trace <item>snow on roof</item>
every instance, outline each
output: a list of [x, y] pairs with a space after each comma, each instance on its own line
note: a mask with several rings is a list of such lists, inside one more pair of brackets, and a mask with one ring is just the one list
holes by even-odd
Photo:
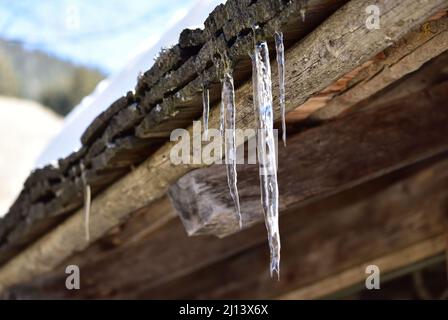
[[34, 160], [38, 154], [42, 151], [48, 141], [55, 136], [62, 126], [62, 119], [45, 107], [37, 103], [30, 101], [7, 97], [0, 97], [0, 134], [2, 137], [0, 144], [0, 216], [7, 212], [9, 207], [19, 193], [25, 180], [34, 166]]

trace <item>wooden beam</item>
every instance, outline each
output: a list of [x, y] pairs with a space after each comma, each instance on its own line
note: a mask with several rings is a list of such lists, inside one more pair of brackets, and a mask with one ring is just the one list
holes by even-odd
[[[448, 99], [448, 80], [436, 86], [372, 109], [362, 110], [354, 114], [290, 137], [287, 148], [279, 147], [279, 160], [278, 177], [280, 189], [280, 211], [336, 193], [365, 181], [438, 153], [448, 150], [448, 109], [445, 104]], [[212, 234], [221, 237], [240, 231], [233, 204], [228, 191], [225, 168], [221, 165], [214, 165], [208, 168], [200, 169], [190, 172], [170, 187], [169, 194], [174, 206], [177, 210], [189, 235]], [[245, 164], [238, 167], [238, 183], [242, 215], [245, 227], [263, 220], [260, 198], [258, 166]]]
[[370, 108], [374, 108], [381, 104], [389, 103], [394, 100], [404, 98], [417, 92], [436, 85], [448, 80], [448, 51], [445, 52], [423, 65], [419, 70], [396, 82], [392, 85], [382, 90], [377, 94], [353, 106], [348, 112], [355, 112], [361, 109]]
[[[12, 288], [10, 293], [19, 298], [126, 298], [147, 297], [164, 298], [192, 297], [197, 294], [207, 294], [207, 283], [212, 280], [218, 288], [228, 281], [244, 283], [254, 277], [262, 279], [267, 287], [277, 284], [268, 276], [265, 226], [260, 224], [222, 240], [212, 237], [187, 237], [179, 220], [171, 221], [158, 230], [131, 243], [122, 238], [121, 233], [126, 234], [138, 230], [137, 224], [151, 218], [155, 211], [169, 212], [169, 202], [161, 199], [123, 228], [122, 232], [110, 236], [110, 242], [96, 244], [83, 253], [66, 261], [46, 276], [35, 278], [30, 282]], [[328, 276], [351, 265], [355, 266], [364, 261], [407, 246], [443, 231], [445, 226], [444, 204], [438, 200], [446, 197], [446, 189], [448, 161], [445, 155], [408, 167], [310, 205], [298, 209], [290, 208], [281, 218], [282, 240], [287, 251], [283, 256], [281, 283], [289, 282], [293, 272], [297, 272], [299, 276], [293, 278], [293, 289], [299, 288], [297, 282], [310, 284], [318, 281], [319, 275], [324, 274]], [[81, 291], [65, 291], [65, 266], [75, 264], [81, 268]], [[212, 271], [234, 265], [235, 260], [245, 256], [246, 266], [229, 267], [225, 280], [220, 281]], [[265, 297], [271, 290], [257, 291], [258, 297]], [[209, 280], [194, 285], [203, 276]], [[435, 210], [427, 206], [432, 201]], [[142, 231], [147, 227], [140, 223]], [[124, 241], [113, 241], [115, 237]], [[254, 274], [249, 273], [252, 265]], [[313, 269], [318, 273], [316, 278]]]
[[403, 249], [398, 250], [382, 257], [365, 262], [340, 273], [321, 280], [315, 283], [300, 288], [279, 296], [275, 298], [282, 300], [290, 300], [315, 299], [324, 297], [353, 286], [363, 284], [366, 278], [366, 267], [370, 265], [378, 266], [381, 272], [383, 279], [387, 274], [421, 261], [434, 257], [446, 251], [447, 238], [447, 234], [442, 234], [412, 245]]
[[[365, 26], [365, 8], [372, 3], [371, 0], [353, 0], [330, 17], [303, 41], [289, 49], [286, 56], [288, 72], [286, 76], [288, 96], [287, 103], [288, 111], [303, 103], [311, 95], [322, 90], [336, 80], [390, 45], [391, 41], [396, 41], [414, 27], [422, 23], [434, 13], [446, 5], [445, 0], [409, 0], [394, 2], [382, 0], [375, 2], [382, 6], [381, 29], [370, 31]], [[175, 166], [168, 160], [172, 144], [168, 143], [151, 156], [135, 170], [110, 187], [94, 199], [91, 210], [91, 240], [95, 241], [128, 218], [131, 213], [164, 195], [169, 184], [197, 166], [192, 165], [184, 166]], [[63, 223], [5, 264], [0, 270], [0, 289], [28, 279], [38, 274], [51, 270], [74, 252], [84, 250], [89, 244], [84, 240], [82, 214], [79, 210]], [[254, 119], [251, 94], [253, 89], [248, 82], [237, 90], [237, 126], [242, 129], [253, 127]], [[210, 127], [218, 128], [219, 108], [215, 108], [211, 113]], [[272, 78], [277, 78], [274, 70]], [[275, 85], [274, 92], [278, 92]]]
[[92, 264], [118, 252], [129, 252], [133, 246], [142, 243], [147, 243], [157, 235], [159, 230], [169, 228], [170, 223], [177, 218], [177, 214], [166, 196], [156, 200], [147, 206], [143, 207], [132, 214], [127, 221], [112, 229], [100, 239], [96, 242], [91, 244], [86, 250], [75, 253], [65, 260], [60, 263], [56, 269], [61, 268], [69, 264], [81, 265]]
[[[309, 297], [316, 298], [353, 285], [354, 280], [358, 281], [361, 273], [365, 272], [365, 263], [376, 262], [389, 271], [442, 252], [446, 243], [441, 240], [440, 236], [446, 233], [447, 217], [446, 205], [448, 197], [448, 177], [446, 171], [448, 163], [446, 160], [389, 186], [373, 188], [371, 183], [351, 190], [351, 195], [357, 194], [357, 200], [352, 198], [345, 203], [339, 195], [298, 210], [294, 214], [303, 215], [301, 219], [291, 220], [289, 213], [279, 221], [282, 232], [282, 261], [280, 282], [274, 281], [270, 277], [267, 263], [269, 255], [265, 244], [241, 252], [228, 259], [202, 269], [194, 273], [149, 289], [140, 293], [139, 298], [240, 299], [266, 299], [280, 297], [305, 288], [309, 288]], [[311, 290], [317, 284], [329, 279], [336, 279], [347, 270], [354, 270], [360, 267], [355, 278], [344, 279], [338, 286], [332, 281], [332, 288], [311, 294]], [[437, 238], [435, 243], [426, 240]]]
[[305, 109], [308, 111], [308, 116], [311, 109], [307, 104], [312, 104], [312, 108], [316, 109], [310, 116], [310, 120], [315, 121], [329, 120], [340, 115], [349, 110], [358, 103], [374, 95], [396, 81], [421, 68], [423, 64], [437, 56], [448, 50], [448, 17], [445, 16], [439, 19], [427, 22], [420, 28], [415, 29], [410, 32], [391, 47], [386, 49], [381, 55], [372, 60], [353, 77], [349, 76], [347, 80], [342, 83], [337, 87], [327, 88], [315, 98], [311, 98], [303, 106], [296, 109], [289, 117], [294, 117], [294, 114], [302, 115]]

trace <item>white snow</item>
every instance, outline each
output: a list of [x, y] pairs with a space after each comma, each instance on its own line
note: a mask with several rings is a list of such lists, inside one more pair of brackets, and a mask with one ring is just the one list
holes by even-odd
[[208, 140], [208, 128], [209, 122], [210, 104], [209, 89], [205, 87], [205, 84], [203, 87], [203, 94], [202, 92], [203, 100], [203, 127], [204, 125], [203, 134], [203, 138], [204, 140]]
[[285, 101], [285, 65], [284, 50], [283, 37], [283, 33], [279, 32], [276, 32], [275, 35], [276, 53], [276, 57], [278, 69], [279, 93], [280, 108], [282, 123], [282, 138], [284, 146], [286, 146], [286, 136]]
[[35, 159], [42, 151], [48, 141], [55, 136], [62, 126], [62, 119], [45, 107], [37, 103], [30, 101], [7, 97], [0, 97], [0, 143], [0, 217], [4, 215], [21, 190], [23, 183], [33, 168]]

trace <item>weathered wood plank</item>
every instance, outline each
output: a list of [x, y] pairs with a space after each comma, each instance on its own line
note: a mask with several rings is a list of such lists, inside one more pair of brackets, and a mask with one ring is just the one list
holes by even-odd
[[340, 92], [331, 92], [334, 97], [327, 103], [323, 103], [319, 110], [315, 112], [310, 116], [311, 120], [318, 121], [331, 119], [345, 112], [358, 103], [380, 91], [392, 83], [413, 72], [418, 69], [426, 62], [448, 50], [448, 16], [437, 20], [428, 22], [420, 28], [411, 32], [393, 46], [384, 51], [384, 58], [370, 65], [352, 79], [346, 88]]
[[306, 121], [310, 123], [328, 120], [341, 114], [351, 111], [355, 105], [362, 101], [368, 101], [368, 97], [380, 92], [395, 81], [412, 73], [425, 63], [448, 49], [447, 33], [448, 23], [448, 18], [445, 11], [441, 11], [419, 28], [412, 30], [404, 37], [369, 60], [348, 73], [317, 94], [311, 97], [305, 102], [287, 115], [287, 123], [294, 123]]
[[[302, 208], [290, 208], [281, 219], [282, 236], [288, 249], [280, 282], [283, 285], [291, 281], [294, 290], [302, 286], [295, 286], [298, 280], [309, 285], [341, 270], [351, 263], [353, 267], [377, 255], [381, 256], [421, 241], [444, 230], [446, 215], [443, 199], [447, 200], [448, 161], [445, 155], [408, 167]], [[222, 283], [241, 283], [243, 287], [254, 278], [265, 281], [264, 288], [256, 291], [257, 297], [264, 297], [276, 283], [268, 276], [265, 226], [258, 225], [245, 231], [231, 236], [224, 241], [213, 237], [199, 237], [187, 238], [179, 221], [171, 221], [161, 229], [133, 241], [115, 231], [105, 243], [99, 243], [85, 252], [65, 261], [50, 274], [18, 287], [13, 290], [19, 297], [89, 298], [176, 297], [193, 297], [200, 295], [207, 296], [209, 278], [214, 278], [213, 283], [225, 291], [227, 287]], [[130, 234], [139, 225], [143, 232], [146, 228], [141, 219], [150, 221], [155, 211], [159, 214], [172, 212], [168, 201], [162, 200], [154, 203], [133, 222], [129, 231], [124, 225], [123, 234]], [[65, 279], [64, 267], [69, 264], [78, 264], [81, 269], [81, 291], [69, 292], [62, 285]], [[241, 264], [229, 268], [225, 278], [216, 277], [215, 269], [223, 269], [235, 260], [245, 256], [246, 265]], [[290, 279], [297, 268], [300, 274]], [[314, 267], [318, 272], [317, 279], [312, 271]], [[206, 281], [198, 280], [203, 273]], [[253, 274], [246, 275], [253, 266]], [[251, 252], [257, 252], [254, 259], [248, 257], [254, 257]]]
[[[234, 79], [236, 88], [251, 75], [251, 63], [247, 52], [253, 49], [254, 38], [250, 26], [255, 21], [260, 25], [260, 32], [271, 45], [273, 45], [273, 33], [278, 30], [284, 30], [285, 46], [289, 47], [294, 40], [302, 38], [321, 23], [329, 15], [347, 1], [343, 0], [315, 0], [307, 2], [307, 17], [306, 22], [302, 21], [299, 13], [303, 5], [303, 1], [290, 1], [286, 4], [274, 1], [259, 2], [243, 10], [238, 9], [239, 6], [243, 7], [250, 3], [238, 1], [234, 4], [230, 2], [226, 3], [231, 7], [228, 14], [223, 14], [229, 25], [233, 25], [241, 32], [230, 42], [226, 40], [225, 34], [221, 34], [214, 39], [207, 42], [201, 49], [197, 56], [188, 60], [182, 67], [167, 75], [167, 80], [171, 85], [162, 82], [156, 90], [161, 91], [164, 86], [178, 88], [176, 94], [162, 99], [158, 94], [146, 93], [146, 98], [142, 98], [143, 104], [151, 110], [136, 130], [137, 137], [168, 137], [171, 131], [179, 127], [188, 126], [193, 118], [198, 118], [202, 112], [202, 102], [200, 98], [204, 83], [209, 87], [210, 95], [210, 101], [214, 104], [220, 100], [220, 84], [224, 71], [222, 67], [223, 62], [216, 63], [216, 59], [220, 60], [225, 53], [234, 68]], [[191, 80], [187, 85], [184, 81], [186, 75], [190, 75]], [[235, 17], [236, 13], [245, 18]], [[256, 15], [260, 18], [255, 20]]]
[[350, 112], [356, 112], [361, 109], [368, 108], [375, 108], [380, 104], [384, 104], [394, 100], [401, 99], [432, 86], [435, 86], [445, 81], [448, 81], [448, 51], [445, 52], [424, 64], [419, 70], [405, 77], [382, 90], [371, 97], [360, 102], [355, 105], [350, 109], [342, 113], [343, 114]]
[[381, 272], [383, 279], [389, 273], [408, 266], [426, 259], [434, 257], [446, 251], [446, 243], [447, 237], [445, 233], [440, 235], [423, 241], [376, 259], [366, 261], [362, 264], [351, 268], [338, 274], [329, 277], [312, 284], [276, 297], [277, 299], [286, 300], [312, 299], [321, 298], [356, 285], [363, 285], [366, 278], [366, 267], [370, 265], [378, 266]]
[[108, 108], [94, 119], [94, 120], [88, 127], [81, 137], [81, 142], [86, 146], [90, 145], [101, 135], [108, 125], [109, 120], [118, 113], [125, 108], [135, 102], [135, 99], [132, 92], [128, 92], [126, 96], [122, 97], [117, 100]]
[[[388, 187], [373, 189], [356, 188], [351, 191], [360, 197], [343, 203], [338, 196], [332, 197], [335, 207], [328, 206], [332, 201], [324, 201], [298, 210], [296, 214], [307, 213], [301, 222], [292, 222], [286, 214], [280, 222], [281, 230], [284, 230], [282, 238], [282, 274], [279, 282], [271, 280], [266, 262], [270, 259], [264, 244], [236, 255], [228, 259], [166, 284], [154, 287], [140, 293], [139, 298], [165, 298], [262, 299], [278, 297], [299, 289], [305, 288], [344, 271], [359, 267], [371, 261], [378, 261], [398, 251], [446, 233], [447, 213], [446, 205], [448, 180], [446, 174], [447, 160], [431, 169], [422, 171], [418, 174]], [[405, 255], [399, 255], [400, 261], [396, 261], [396, 266], [400, 267], [410, 262]], [[441, 250], [439, 242], [436, 249], [427, 254], [437, 254]], [[338, 289], [352, 285], [351, 280], [341, 284]], [[421, 258], [429, 257], [421, 254]]]

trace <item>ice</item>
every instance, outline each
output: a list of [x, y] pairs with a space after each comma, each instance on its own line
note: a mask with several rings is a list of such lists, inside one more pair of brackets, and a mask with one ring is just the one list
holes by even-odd
[[279, 279], [280, 253], [280, 240], [278, 220], [278, 194], [277, 171], [277, 163], [275, 143], [275, 137], [273, 127], [273, 112], [272, 93], [271, 72], [269, 58], [268, 44], [264, 41], [256, 43], [252, 61], [253, 65], [254, 73], [253, 77], [254, 81], [254, 107], [256, 111], [256, 116], [258, 124], [258, 145], [257, 149], [261, 189], [261, 200], [268, 236], [270, 251], [270, 267], [271, 277], [275, 271]]
[[235, 131], [235, 116], [236, 112], [235, 107], [235, 98], [233, 76], [227, 71], [222, 82], [222, 90], [221, 121], [225, 126], [225, 159], [228, 184], [230, 190], [230, 194], [233, 200], [240, 227], [242, 227], [242, 220], [237, 184], [237, 173], [236, 169], [237, 159], [237, 153]]
[[283, 37], [283, 33], [279, 32], [275, 32], [276, 56], [277, 64], [278, 68], [279, 92], [279, 96], [280, 108], [282, 120], [282, 140], [285, 147], [286, 145], [286, 132], [285, 109], [285, 65], [284, 50]]
[[224, 133], [225, 127], [225, 110], [223, 101], [221, 101], [220, 108], [220, 117], [219, 130], [221, 134], [222, 137], [224, 137], [225, 131]]
[[203, 86], [203, 90], [202, 94], [203, 102], [203, 128], [204, 126], [203, 132], [204, 140], [208, 140], [208, 127], [209, 117], [210, 107], [209, 94], [209, 90], [204, 84]]

